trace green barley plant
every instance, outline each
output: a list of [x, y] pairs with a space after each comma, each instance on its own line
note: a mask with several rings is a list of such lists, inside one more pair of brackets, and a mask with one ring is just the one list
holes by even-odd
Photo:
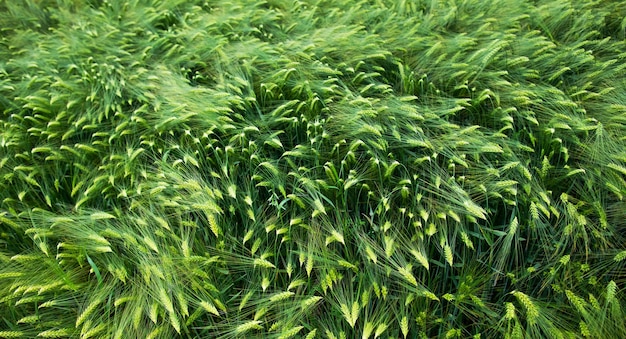
[[626, 5], [615, 1], [412, 0], [265, 0], [261, 1], [103, 0], [0, 0], [0, 191], [0, 338], [487, 338], [624, 338], [626, 275]]

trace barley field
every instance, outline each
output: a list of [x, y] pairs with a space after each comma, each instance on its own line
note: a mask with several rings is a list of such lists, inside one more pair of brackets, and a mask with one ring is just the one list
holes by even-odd
[[0, 0], [0, 338], [626, 338], [626, 2], [605, 0], [47, 0]]

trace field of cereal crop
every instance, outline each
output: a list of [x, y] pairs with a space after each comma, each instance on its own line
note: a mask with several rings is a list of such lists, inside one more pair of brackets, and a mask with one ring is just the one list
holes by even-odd
[[178, 0], [0, 0], [0, 338], [626, 338], [626, 2], [605, 0], [244, 0], [222, 1]]

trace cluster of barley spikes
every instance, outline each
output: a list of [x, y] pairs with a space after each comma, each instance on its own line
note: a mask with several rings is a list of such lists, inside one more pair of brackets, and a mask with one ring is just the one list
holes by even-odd
[[47, 338], [626, 338], [626, 18], [626, 3], [606, 0], [339, 0], [239, 0], [225, 1], [151, 0], [0, 0], [0, 338]]

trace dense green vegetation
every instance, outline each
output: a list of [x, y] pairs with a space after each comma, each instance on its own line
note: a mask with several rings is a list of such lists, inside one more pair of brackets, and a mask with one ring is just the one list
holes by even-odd
[[0, 181], [0, 337], [161, 338], [189, 337], [254, 338], [460, 337], [501, 338], [626, 338], [626, 219], [626, 3], [618, 1], [416, 0], [266, 0], [201, 1], [171, 0], [0, 0]]

